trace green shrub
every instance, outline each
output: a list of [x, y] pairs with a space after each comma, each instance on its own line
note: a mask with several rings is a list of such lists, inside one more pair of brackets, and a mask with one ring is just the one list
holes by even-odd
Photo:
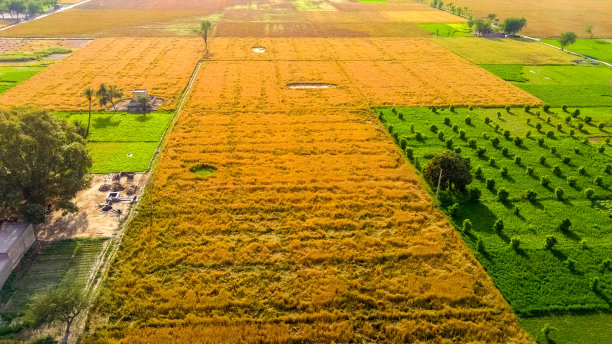
[[485, 245], [481, 238], [479, 238], [477, 242], [477, 250], [482, 253], [485, 253], [486, 251]]
[[564, 189], [560, 186], [555, 189], [555, 195], [558, 200], [562, 200], [564, 195]]
[[562, 172], [559, 165], [555, 165], [552, 170], [553, 174], [557, 176], [559, 176], [563, 173]]
[[540, 184], [545, 187], [546, 187], [550, 184], [550, 180], [549, 176], [545, 175], [545, 176], [540, 177]]
[[565, 119], [566, 124], [569, 124], [571, 121], [571, 116], [566, 116]]
[[414, 156], [414, 149], [409, 147], [405, 149], [405, 153], [407, 158], [411, 161], [413, 160]]
[[392, 136], [395, 142], [398, 142], [399, 140], [399, 133], [396, 132], [392, 134]]
[[572, 113], [573, 118], [574, 117], [578, 117], [580, 115], [580, 111], [579, 109], [575, 109]]
[[584, 190], [585, 197], [588, 199], [592, 199], [592, 196], [593, 198], [595, 192], [593, 188], [588, 188]]
[[594, 179], [594, 181], [595, 185], [600, 186], [602, 186], [603, 182], [603, 177], [601, 176], [596, 176]]
[[404, 114], [403, 113], [399, 113], [398, 116], [399, 119], [403, 121], [404, 119]]
[[490, 124], [492, 120], [487, 116], [484, 121], [486, 125], [487, 124], [488, 126], [489, 122]]
[[438, 129], [436, 125], [431, 125], [430, 127], [430, 131], [434, 132], [432, 133], [437, 133]]
[[500, 170], [500, 174], [504, 177], [508, 176], [508, 168], [504, 166]]
[[504, 130], [503, 135], [506, 139], [510, 139], [509, 138], [511, 134], [511, 132], [510, 131], [506, 129], [507, 130]]
[[600, 281], [598, 277], [593, 277], [590, 282], [589, 286], [592, 291], [597, 292], [599, 289], [599, 283]]
[[485, 140], [489, 140], [489, 136], [488, 133], [484, 132], [483, 131], [482, 136]]
[[514, 237], [512, 237], [510, 241], [510, 245], [514, 250], [518, 250], [521, 242], [520, 237], [516, 236]]
[[504, 157], [508, 156], [509, 151], [507, 147], [503, 147], [501, 150], [501, 152]]
[[403, 150], [405, 150], [407, 145], [407, 143], [406, 139], [402, 138], [400, 141], [400, 148]]
[[540, 158], [538, 159], [540, 164], [544, 165], [546, 162], [546, 157], [542, 155], [538, 157]]
[[472, 105], [470, 105], [468, 109], [470, 110], [468, 111], [473, 111], [474, 110], [474, 106]]
[[576, 262], [574, 259], [570, 258], [568, 258], [565, 263], [566, 263], [567, 267], [572, 271], [575, 270], [575, 266]]
[[577, 171], [578, 171], [578, 173], [582, 175], [586, 174], [586, 170], [584, 166], [580, 166]]
[[504, 108], [506, 112], [510, 112], [511, 108], [510, 106], [506, 105]]
[[571, 220], [568, 218], [564, 218], [557, 227], [559, 231], [564, 232], [568, 231], [570, 228], [572, 224]]
[[489, 165], [491, 166], [495, 166], [496, 161], [494, 157], [490, 157], [489, 160]]
[[597, 149], [599, 153], [604, 153], [605, 149], [605, 145], [600, 145]]
[[430, 109], [432, 112], [437, 113], [437, 107], [435, 106], [431, 106]]
[[584, 126], [584, 124], [582, 123], [578, 123], [577, 129], [578, 128], [580, 130], [582, 130]]
[[437, 135], [440, 140], [444, 140], [444, 136], [445, 136], [443, 131], [441, 130], [439, 131], [438, 131]]
[[574, 129], [570, 129], [569, 134], [572, 138], [575, 134], [575, 133]]
[[468, 146], [471, 148], [476, 149], [476, 140], [474, 139], [469, 139], [468, 142]]
[[476, 203], [480, 201], [480, 199], [482, 192], [479, 188], [475, 187], [473, 187], [468, 189], [468, 196], [470, 201]]
[[502, 219], [497, 219], [494, 224], [494, 228], [496, 232], [501, 232], [504, 228], [504, 224]]
[[450, 104], [449, 109], [451, 112], [455, 112], [455, 106], [453, 105], [451, 105]]
[[520, 208], [519, 210], [518, 206], [515, 206], [513, 210], [513, 212], [516, 216], [520, 216]]
[[471, 119], [469, 116], [464, 119], [466, 120], [464, 120], [467, 125], [471, 125]]
[[549, 235], [546, 237], [545, 246], [544, 248], [548, 250], [552, 249], [558, 242], [556, 237], [552, 235]]
[[588, 249], [588, 245], [587, 241], [583, 239], [583, 240], [580, 241], [580, 248], [584, 250]]
[[568, 164], [570, 163], [571, 159], [569, 156], [563, 156], [562, 159], [562, 163], [567, 165]]
[[415, 139], [419, 141], [422, 141], [424, 138], [423, 134], [420, 132], [416, 132], [415, 135]]
[[458, 203], [455, 203], [449, 207], [448, 210], [450, 216], [454, 218], [455, 217], [457, 216], [459, 211], [459, 207], [460, 207]]
[[543, 106], [543, 110], [547, 113], [548, 113], [550, 109], [550, 105], [547, 104]]
[[482, 170], [481, 166], [477, 166], [474, 171], [474, 175], [478, 178], [481, 178], [483, 174], [483, 170]]
[[534, 168], [530, 166], [528, 167], [527, 168], [527, 174], [531, 176], [532, 174], [533, 176]]
[[468, 233], [471, 231], [472, 227], [472, 223], [469, 219], [465, 219], [463, 222], [463, 229], [462, 227], [463, 232]]
[[462, 151], [461, 147], [457, 146], [455, 147], [454, 148], [454, 152], [458, 154], [460, 154]]
[[410, 126], [410, 132], [413, 133], [415, 132], [414, 127], [414, 126], [412, 123]]
[[540, 138], [537, 139], [537, 143], [541, 148], [544, 144], [544, 139], [540, 137]]
[[540, 111], [536, 111], [535, 115], [537, 116], [535, 117], [540, 117], [541, 113]]
[[530, 125], [531, 121], [531, 118], [527, 118], [526, 120], [526, 124], [529, 125]]
[[605, 126], [606, 125], [602, 122], [600, 122], [597, 127], [599, 128], [597, 129], [603, 130]]
[[478, 146], [476, 150], [477, 155], [479, 158], [483, 158], [484, 157], [486, 152], [486, 148], [481, 146]]
[[391, 125], [387, 128], [389, 133], [392, 134], [394, 129], [395, 128]]
[[607, 258], [603, 260], [601, 264], [601, 270], [604, 272], [608, 271], [612, 265], [612, 260], [609, 258]]
[[567, 179], [567, 183], [568, 185], [573, 187], [576, 186], [577, 180], [578, 179], [574, 176], [569, 176]]
[[536, 128], [539, 132], [542, 128], [542, 124], [541, 123], [537, 123], [536, 126]]
[[451, 123], [451, 121], [449, 117], [445, 117], [444, 120], [444, 124], [446, 125], [450, 125]]
[[580, 151], [578, 147], [574, 147], [573, 150], [575, 154], [579, 154], [580, 152]]
[[610, 174], [612, 170], [612, 165], [610, 164], [606, 164], [606, 165], [603, 170], [604, 173]]
[[520, 165], [522, 160], [521, 156], [517, 155], [515, 155], [514, 159], [514, 163], [518, 165]]
[[495, 184], [495, 180], [491, 178], [490, 178], [486, 180], [486, 186], [487, 188], [492, 190], [493, 188], [494, 190]]
[[506, 202], [508, 199], [509, 195], [509, 191], [508, 189], [504, 187], [500, 187], [497, 192], [498, 199], [502, 202]]
[[493, 147], [497, 148], [498, 147], [500, 143], [500, 139], [497, 137], [493, 137], [492, 139], [491, 137], [491, 142], [493, 146]]
[[557, 126], [556, 127], [558, 131], [562, 131], [562, 127], [563, 128], [561, 124], [557, 124]]
[[565, 112], [567, 112], [568, 106], [566, 105], [562, 105], [562, 110]]
[[585, 123], [589, 124], [590, 122], [591, 124], [592, 118], [591, 116], [590, 116], [585, 116], [584, 119]]
[[448, 138], [447, 140], [446, 138], [445, 144], [446, 142], [446, 146], [448, 149], [452, 149], [454, 143], [452, 139], [453, 138]]
[[546, 135], [548, 138], [553, 139], [554, 137], [554, 132], [552, 131], [548, 131]]
[[523, 143], [523, 142], [522, 138], [518, 137], [515, 137], [514, 140], [514, 144], [518, 147], [520, 147]]
[[546, 122], [548, 124], [552, 123], [551, 122], [551, 117], [549, 117], [551, 116], [547, 117]]
[[530, 138], [532, 134], [530, 130], [528, 130], [525, 135], [526, 138]]
[[460, 130], [459, 133], [459, 135], [460, 139], [465, 140], [466, 138], [466, 132], [464, 130]]
[[452, 127], [452, 129], [454, 132], [458, 132], [459, 128], [460, 127], [456, 124], [455, 123]]
[[531, 202], [535, 202], [537, 198], [537, 192], [531, 189], [529, 189], [525, 191], [523, 195], [525, 199], [526, 199]]
[[528, 104], [524, 105], [524, 111], [528, 113], [530, 112], [531, 108], [532, 107]]

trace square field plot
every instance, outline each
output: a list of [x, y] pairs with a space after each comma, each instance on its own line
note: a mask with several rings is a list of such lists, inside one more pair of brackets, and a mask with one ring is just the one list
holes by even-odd
[[[567, 50], [587, 56], [606, 62], [612, 63], [612, 39], [578, 39], [575, 43], [570, 45], [564, 48]], [[547, 39], [542, 41], [555, 46], [560, 47], [558, 40]]]
[[163, 109], [173, 109], [180, 94], [186, 86], [196, 64], [203, 54], [203, 48], [200, 40], [194, 38], [188, 39], [158, 38], [154, 39], [138, 38], [117, 38], [113, 39], [100, 39], [95, 41], [66, 58], [52, 65], [28, 80], [0, 96], [0, 106], [7, 106], [31, 104], [55, 110], [85, 110], [89, 107], [86, 100], [81, 94], [86, 87], [96, 88], [102, 83], [117, 85], [124, 93], [124, 98], [131, 98], [131, 90], [141, 88], [147, 88], [150, 94], [164, 99]]

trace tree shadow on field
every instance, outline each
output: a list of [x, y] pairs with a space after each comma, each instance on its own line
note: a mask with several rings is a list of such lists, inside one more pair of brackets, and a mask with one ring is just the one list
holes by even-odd
[[113, 115], [110, 116], [98, 117], [94, 117], [92, 123], [93, 127], [97, 129], [103, 129], [109, 127], [117, 127], [121, 124], [121, 120], [113, 121]]
[[152, 116], [147, 116], [146, 114], [142, 114], [142, 115], [135, 118], [136, 121], [142, 123], [147, 122], [151, 120], [152, 120]]
[[578, 241], [582, 240], [581, 236], [570, 230], [564, 230], [566, 231], [561, 231], [562, 234], [569, 239], [573, 240], [574, 241]]
[[[458, 223], [462, 223], [464, 219], [470, 219], [473, 226], [472, 230], [474, 233], [478, 232], [483, 233], [494, 233], [493, 225], [497, 219], [497, 217], [487, 206], [480, 202], [476, 203], [469, 202], [464, 204], [460, 207], [460, 211], [458, 219]], [[475, 238], [477, 237], [473, 234], [470, 234]]]
[[555, 257], [561, 261], [563, 261], [567, 260], [567, 255], [566, 255], [560, 251], [559, 251], [555, 249], [550, 249], [550, 251]]

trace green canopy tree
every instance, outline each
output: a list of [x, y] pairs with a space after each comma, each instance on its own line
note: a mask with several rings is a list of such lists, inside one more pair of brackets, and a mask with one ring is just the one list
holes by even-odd
[[211, 22], [207, 20], [203, 20], [200, 24], [200, 28], [196, 32], [203, 38], [205, 45], [206, 52], [208, 49], [207, 41], [208, 33], [212, 26]]
[[152, 104], [150, 97], [146, 96], [139, 96], [138, 98], [138, 102], [142, 107], [143, 114], [144, 114], [148, 113], [148, 109]]
[[466, 186], [472, 182], [472, 176], [470, 170], [470, 165], [468, 161], [459, 154], [449, 150], [445, 150], [432, 158], [425, 166], [423, 172], [425, 178], [432, 186], [437, 187], [440, 174], [440, 170], [442, 170], [442, 175], [440, 184], [440, 188], [444, 191], [448, 187], [451, 191], [454, 188], [460, 190], [465, 190]]
[[61, 322], [66, 326], [63, 338], [60, 343], [64, 344], [68, 343], [71, 326], [76, 317], [86, 309], [87, 305], [87, 298], [84, 292], [83, 284], [75, 283], [73, 271], [69, 271], [58, 284], [34, 295], [31, 299], [27, 307], [25, 314], [26, 321], [33, 327], [37, 327], [43, 324], [51, 324]]
[[100, 106], [104, 108], [110, 102], [115, 112], [117, 111], [116, 105], [115, 101], [123, 97], [123, 92], [115, 85], [109, 85], [102, 83], [99, 87], [98, 91], [96, 93], [97, 98], [98, 96]]
[[560, 36], [558, 40], [561, 46], [562, 51], [565, 47], [572, 44], [576, 42], [577, 37], [575, 33], [573, 32], [565, 32], [560, 35]]
[[48, 111], [27, 107], [0, 110], [0, 182], [0, 211], [6, 214], [20, 214], [24, 221], [36, 223], [44, 222], [46, 210], [78, 211], [78, 207], [71, 201], [78, 191], [89, 185], [88, 169], [92, 166], [92, 161], [86, 148], [83, 138], [79, 135], [75, 126], [53, 116]]
[[505, 19], [502, 25], [503, 30], [505, 34], [510, 35], [515, 35], [523, 29], [526, 25], [526, 19], [524, 18], [508, 18], [506, 19]]
[[491, 23], [486, 21], [482, 19], [477, 19], [473, 21], [475, 30], [479, 36], [492, 32], [492, 30]]
[[587, 25], [587, 26], [585, 31], [589, 34], [591, 39], [593, 38], [593, 25], [589, 25], [591, 24]]

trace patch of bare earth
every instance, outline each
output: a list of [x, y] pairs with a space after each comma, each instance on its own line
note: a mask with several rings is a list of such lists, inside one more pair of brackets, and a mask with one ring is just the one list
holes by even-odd
[[[112, 175], [94, 175], [90, 187], [79, 192], [76, 197], [75, 201], [80, 210], [76, 213], [63, 214], [60, 210], [48, 216], [48, 222], [36, 226], [36, 232], [38, 240], [45, 241], [51, 241], [75, 238], [90, 238], [111, 237], [117, 230], [120, 222], [127, 214], [131, 203], [127, 201], [116, 202], [112, 203], [112, 210], [103, 210], [108, 193], [112, 190], [100, 191], [105, 189], [104, 185], [110, 188], [116, 181], [112, 181]], [[121, 189], [120, 198], [130, 198], [141, 195], [148, 180], [149, 173], [135, 175], [133, 181], [128, 181], [126, 177], [121, 177], [119, 184]], [[128, 195], [129, 189], [135, 190], [134, 194]]]

